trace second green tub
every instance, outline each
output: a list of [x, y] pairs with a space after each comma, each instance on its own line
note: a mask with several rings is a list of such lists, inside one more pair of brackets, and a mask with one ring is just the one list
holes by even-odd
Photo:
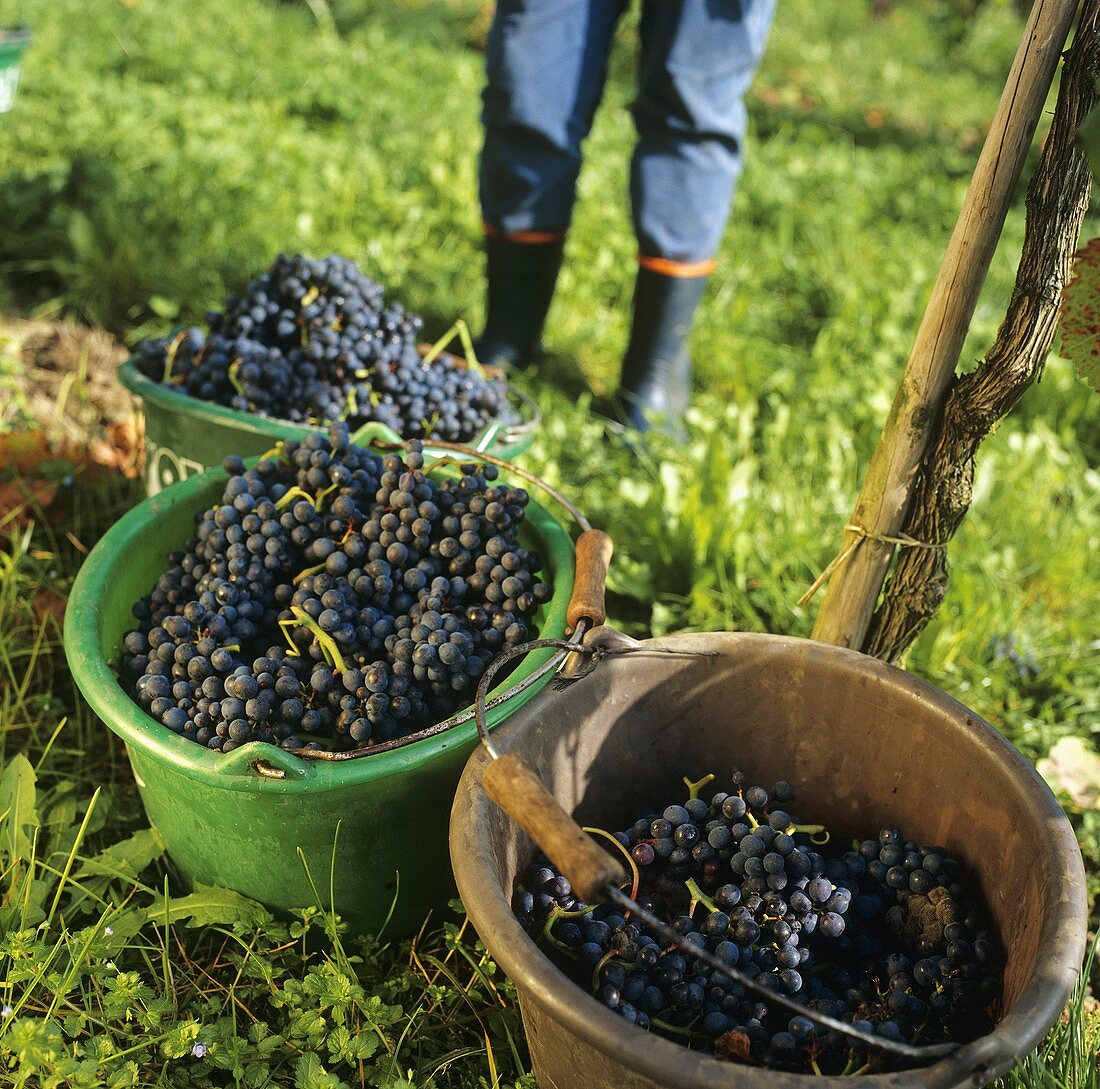
[[[157, 382], [142, 374], [131, 359], [121, 366], [118, 373], [123, 387], [141, 399], [145, 425], [145, 481], [147, 494], [154, 495], [178, 481], [192, 477], [221, 462], [226, 455], [257, 456], [272, 448], [278, 440], [302, 438], [311, 431], [309, 427], [240, 411], [194, 398], [174, 387]], [[514, 428], [492, 423], [468, 444], [472, 449], [512, 461], [531, 446], [538, 423], [538, 410], [529, 400], [514, 391], [527, 418]], [[361, 429], [360, 445], [367, 436], [392, 443], [401, 438], [385, 424], [373, 424]], [[430, 455], [433, 451], [431, 440], [424, 442], [425, 453]]]

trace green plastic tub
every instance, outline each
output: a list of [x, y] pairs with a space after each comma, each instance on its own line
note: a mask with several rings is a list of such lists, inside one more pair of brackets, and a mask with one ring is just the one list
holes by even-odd
[[[132, 359], [122, 364], [118, 377], [125, 388], [141, 399], [145, 422], [145, 485], [150, 497], [179, 480], [186, 479], [220, 463], [228, 453], [247, 457], [265, 453], [280, 439], [305, 437], [311, 428], [289, 422], [271, 419], [203, 401], [170, 386], [156, 382], [141, 373]], [[516, 393], [525, 422], [513, 428], [494, 423], [469, 443], [470, 448], [512, 461], [530, 447], [538, 424], [537, 409], [528, 399]], [[360, 445], [376, 438], [384, 442], [400, 442], [400, 437], [385, 424], [372, 424], [360, 429]], [[432, 443], [425, 442], [425, 454], [433, 454]], [[434, 453], [443, 453], [437, 446]]]
[[[193, 533], [195, 515], [219, 497], [227, 476], [218, 468], [177, 484], [129, 511], [98, 543], [78, 573], [65, 618], [64, 645], [74, 679], [95, 713], [125, 744], [147, 814], [185, 880], [229, 887], [280, 911], [319, 903], [299, 854], [305, 859], [324, 908], [332, 906], [360, 933], [376, 933], [395, 907], [384, 933], [390, 937], [414, 934], [430, 909], [442, 909], [455, 893], [447, 847], [448, 815], [459, 776], [477, 741], [472, 721], [393, 749], [337, 763], [309, 760], [269, 744], [253, 742], [223, 756], [173, 733], [151, 718], [125, 692], [112, 669], [124, 633], [135, 625], [131, 610], [164, 570], [166, 554]], [[573, 544], [566, 530], [534, 500], [528, 506], [523, 538], [539, 552], [554, 593], [538, 615], [539, 632], [560, 638], [573, 585]], [[553, 651], [540, 651], [527, 656], [495, 693], [502, 693], [547, 662]], [[553, 674], [489, 712], [493, 726], [524, 704]]]
[[22, 55], [31, 42], [32, 36], [29, 30], [19, 29], [0, 29], [0, 114], [9, 112], [13, 107], [19, 82]]

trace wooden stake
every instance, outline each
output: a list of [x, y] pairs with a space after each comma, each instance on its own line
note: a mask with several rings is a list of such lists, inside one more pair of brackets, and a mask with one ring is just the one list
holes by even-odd
[[[1086, 157], [1076, 144], [1078, 129], [1100, 98], [1100, 0], [1084, 0], [1074, 39], [1062, 69], [1057, 103], [1039, 164], [1029, 184], [1025, 235], [1013, 295], [994, 343], [978, 369], [952, 381], [941, 424], [923, 460], [914, 499], [903, 527], [908, 536], [945, 547], [963, 520], [971, 503], [976, 456], [980, 445], [1040, 374], [1056, 333], [1058, 313], [1088, 205], [1093, 182]], [[928, 623], [947, 591], [948, 573], [946, 547], [931, 549], [902, 549], [885, 587], [865, 648], [872, 655], [894, 662]]]
[[833, 572], [812, 634], [815, 639], [861, 650], [896, 545], [881, 538], [897, 536], [909, 507], [920, 462], [937, 424], [973, 312], [1078, 5], [1078, 0], [1036, 0], [974, 173], [886, 423], [875, 450], [849, 524], [860, 528], [860, 532], [845, 531], [840, 551], [851, 550]]

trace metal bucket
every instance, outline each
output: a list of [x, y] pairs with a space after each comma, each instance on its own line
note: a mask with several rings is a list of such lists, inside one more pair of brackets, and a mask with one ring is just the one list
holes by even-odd
[[[147, 494], [152, 496], [174, 483], [218, 465], [227, 454], [237, 454], [245, 458], [265, 453], [280, 439], [301, 439], [310, 433], [311, 427], [263, 417], [197, 399], [171, 386], [156, 382], [141, 373], [131, 359], [122, 364], [118, 373], [121, 384], [141, 400], [145, 426], [145, 481]], [[493, 423], [467, 444], [473, 449], [512, 461], [531, 446], [537, 429], [538, 409], [529, 399], [513, 390], [519, 411], [527, 416], [521, 424], [511, 427]], [[362, 446], [374, 438], [387, 443], [401, 442], [401, 438], [385, 424], [369, 424], [360, 429], [357, 440]], [[426, 440], [423, 451], [429, 456], [445, 452]]]
[[[900, 1073], [863, 1076], [860, 1084], [931, 1089], [983, 1084], [1006, 1070], [1037, 1045], [1060, 1014], [1077, 980], [1085, 945], [1087, 913], [1083, 864], [1071, 827], [1047, 786], [1021, 754], [983, 720], [933, 687], [874, 658], [812, 641], [756, 634], [711, 633], [644, 643], [714, 654], [690, 658], [639, 654], [603, 661], [588, 676], [561, 692], [545, 691], [492, 735], [497, 747], [527, 760], [563, 807], [584, 823], [617, 829], [639, 804], [682, 795], [684, 774], [692, 779], [743, 769], [751, 781], [795, 783], [800, 815], [825, 823], [842, 840], [894, 823], [919, 842], [944, 844], [963, 865], [987, 905], [1007, 955], [1003, 1016], [993, 1031], [932, 1065]], [[531, 840], [482, 790], [488, 755], [479, 747], [462, 775], [451, 817], [451, 855], [460, 894], [487, 948], [516, 985], [538, 1084], [544, 1089], [789, 1089], [807, 1076], [720, 1061], [629, 1025], [566, 978], [524, 932], [510, 909], [513, 880], [530, 862]], [[813, 1077], [820, 1089], [851, 1087], [851, 1078]]]
[[[110, 529], [82, 565], [71, 594], [64, 625], [64, 647], [75, 682], [99, 718], [124, 741], [146, 812], [183, 877], [192, 882], [225, 885], [279, 910], [315, 905], [333, 906], [359, 933], [376, 933], [397, 900], [386, 936], [414, 934], [430, 909], [444, 908], [454, 892], [447, 855], [447, 815], [454, 789], [477, 736], [473, 721], [403, 744], [382, 746], [383, 751], [339, 762], [309, 760], [269, 744], [253, 742], [223, 756], [175, 734], [146, 714], [122, 687], [109, 664], [119, 653], [122, 637], [135, 623], [131, 609], [165, 569], [165, 557], [194, 531], [194, 516], [222, 494], [226, 476], [219, 468], [176, 485], [137, 506]], [[521, 537], [540, 552], [553, 595], [537, 616], [540, 632], [561, 635], [573, 583], [573, 546], [569, 535], [547, 510], [530, 501]], [[500, 695], [536, 672], [552, 656], [550, 651], [528, 655], [496, 691]], [[550, 674], [494, 709], [493, 722], [501, 721], [550, 679]], [[300, 849], [311, 869], [312, 885], [297, 854]]]

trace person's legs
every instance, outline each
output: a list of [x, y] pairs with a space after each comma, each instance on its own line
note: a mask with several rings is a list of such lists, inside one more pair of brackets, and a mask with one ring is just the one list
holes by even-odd
[[485, 137], [480, 166], [480, 194], [486, 238], [488, 292], [486, 325], [476, 347], [484, 361], [523, 364], [537, 348], [561, 263], [564, 236], [571, 218], [582, 145], [603, 92], [609, 49], [624, 0], [500, 0], [489, 35], [483, 117]]
[[647, 414], [662, 413], [674, 422], [689, 402], [691, 367], [686, 342], [728, 215], [741, 164], [746, 118], [743, 97], [760, 62], [776, 0], [643, 0], [638, 94], [633, 111], [639, 139], [631, 165], [631, 197], [640, 257], [632, 329], [620, 382], [622, 414], [628, 423], [644, 429]]

